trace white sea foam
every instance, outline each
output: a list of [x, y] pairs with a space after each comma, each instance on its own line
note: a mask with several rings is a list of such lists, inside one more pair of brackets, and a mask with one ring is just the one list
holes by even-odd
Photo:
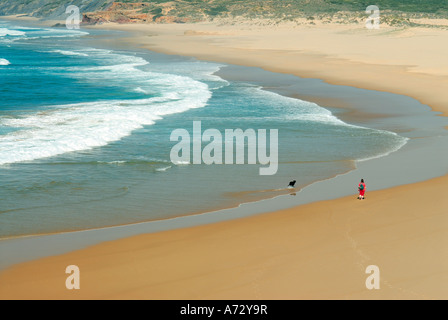
[[398, 134], [391, 132], [387, 131], [383, 131], [383, 133], [386, 133], [391, 135], [395, 135], [398, 141], [394, 147], [388, 151], [384, 153], [369, 157], [365, 158], [357, 159], [358, 162], [362, 162], [371, 160], [387, 156], [399, 150], [405, 146], [409, 141], [411, 139], [404, 137], [398, 135]]
[[309, 122], [319, 123], [327, 125], [331, 125], [361, 130], [369, 134], [371, 134], [387, 136], [394, 141], [388, 150], [370, 157], [358, 159], [355, 160], [361, 162], [383, 157], [399, 150], [406, 145], [409, 139], [401, 136], [394, 132], [376, 129], [372, 129], [347, 123], [341, 120], [332, 114], [332, 112], [314, 103], [305, 101], [298, 99], [282, 96], [276, 93], [265, 91], [260, 88], [256, 88], [268, 101], [277, 101], [278, 104], [281, 100], [282, 107], [286, 107], [287, 112], [282, 112], [279, 117], [283, 117], [289, 120], [295, 120]]
[[62, 28], [58, 28], [54, 29], [47, 28], [45, 29], [36, 29], [27, 33], [27, 36], [42, 38], [65, 37], [77, 37], [86, 35], [90, 34], [88, 32], [77, 30], [71, 30]]
[[188, 161], [177, 161], [173, 162], [175, 165], [188, 165], [191, 163]]
[[203, 87], [196, 90], [189, 88], [182, 99], [176, 102], [165, 98], [154, 98], [141, 100], [87, 103], [60, 107], [53, 111], [49, 111], [14, 119], [2, 118], [1, 125], [26, 128], [4, 136], [0, 137], [0, 164], [28, 161], [57, 155], [69, 152], [85, 150], [106, 145], [111, 142], [119, 140], [145, 125], [151, 125], [165, 115], [187, 111], [192, 108], [203, 107], [210, 96], [207, 89]]
[[78, 37], [90, 34], [84, 31], [63, 29], [58, 28], [56, 29], [47, 28], [43, 29], [19, 27], [9, 26], [8, 28], [2, 27], [0, 29], [0, 37], [4, 43], [6, 41], [8, 42], [18, 40], [27, 40], [40, 39], [55, 38], [74, 37]]
[[156, 169], [156, 171], [160, 172], [164, 172], [171, 168], [172, 168], [172, 166], [169, 166], [165, 167]]
[[148, 92], [140, 87], [138, 87], [133, 90], [138, 93], [148, 94]]
[[[149, 63], [138, 57], [113, 54], [107, 58], [119, 64], [101, 67], [81, 67], [73, 76], [95, 81], [101, 80], [108, 81], [124, 81], [130, 83], [145, 83], [150, 87], [157, 88], [157, 96], [145, 99], [105, 101], [54, 106], [45, 111], [14, 118], [0, 118], [0, 125], [18, 128], [24, 128], [6, 135], [0, 136], [0, 164], [28, 161], [59, 155], [70, 152], [85, 150], [103, 146], [127, 136], [146, 125], [151, 125], [166, 115], [184, 112], [190, 109], [204, 107], [211, 96], [211, 92], [206, 84], [184, 76], [157, 73], [139, 70], [135, 67]], [[104, 52], [99, 51], [100, 55], [108, 55]]]
[[0, 58], [0, 66], [6, 66], [11, 64], [10, 61], [9, 61], [6, 59]]
[[13, 30], [6, 28], [0, 28], [0, 37], [11, 36], [25, 36], [26, 34], [25, 32], [17, 30]]
[[106, 162], [98, 161], [98, 163], [103, 164], [118, 165], [126, 164], [126, 161], [120, 160], [116, 160], [118, 161], [114, 161]]
[[279, 108], [278, 117], [270, 117], [278, 120], [299, 121], [314, 122], [326, 124], [361, 128], [350, 124], [348, 124], [334, 116], [330, 111], [318, 105], [318, 104], [294, 98], [283, 96], [274, 92], [264, 90], [260, 87], [249, 87], [244, 89], [260, 98], [260, 100], [271, 103], [272, 108]]
[[[175, 66], [176, 74], [187, 75], [191, 77], [196, 80], [203, 81], [211, 82], [210, 89], [216, 90], [229, 85], [230, 83], [226, 80], [214, 74], [217, 72], [224, 66], [219, 64], [206, 62], [202, 61], [197, 61], [193, 62], [190, 61], [186, 62], [176, 62]], [[194, 70], [194, 73], [191, 71]]]
[[75, 51], [59, 50], [55, 50], [51, 52], [57, 53], [68, 56], [80, 56], [87, 57], [88, 55], [88, 54], [81, 52]]

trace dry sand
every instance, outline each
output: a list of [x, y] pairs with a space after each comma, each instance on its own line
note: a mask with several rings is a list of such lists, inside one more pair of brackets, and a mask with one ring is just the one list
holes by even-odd
[[[440, 193], [447, 183], [447, 178], [443, 177], [424, 182], [385, 190], [366, 193], [366, 201], [357, 201], [354, 196], [311, 204], [292, 209], [210, 225], [146, 235], [100, 244], [87, 249], [16, 266], [0, 275], [0, 298], [41, 299], [280, 299], [448, 299], [447, 211], [448, 199]], [[65, 267], [74, 264], [80, 268], [81, 290], [71, 292], [65, 288]], [[377, 265], [380, 269], [380, 290], [366, 290], [365, 282], [368, 276], [365, 272], [368, 265]]]
[[319, 78], [329, 83], [395, 93], [410, 96], [448, 115], [448, 50], [448, 30], [423, 28], [395, 28], [383, 26], [378, 30], [369, 30], [361, 25], [347, 25], [295, 26], [291, 25], [269, 26], [259, 26], [252, 24], [242, 24], [231, 26], [220, 26], [202, 23], [203, 24], [148, 25], [128, 25], [106, 24], [95, 28], [117, 29], [134, 32], [135, 36], [127, 39], [130, 43], [159, 52], [196, 57], [200, 59], [242, 65], [260, 67], [273, 72], [289, 73], [306, 78]]
[[[448, 299], [448, 199], [443, 192], [447, 185], [448, 175], [424, 182], [368, 193], [365, 201], [354, 200], [356, 196], [306, 205], [287, 210], [210, 225], [146, 235], [100, 244], [80, 251], [21, 264], [0, 274], [0, 298], [61, 299], [99, 298], [118, 299], [300, 299]], [[327, 82], [408, 95], [448, 115], [448, 32], [436, 29], [395, 29], [367, 30], [359, 26], [279, 27], [263, 27], [250, 25], [222, 26], [199, 24], [195, 25], [165, 25], [101, 26], [137, 31], [138, 35], [126, 41], [157, 51], [193, 56], [203, 59], [260, 67], [273, 71], [323, 79]], [[65, 287], [65, 268], [73, 263], [81, 269], [81, 291], [68, 291]], [[366, 290], [366, 269], [370, 264], [380, 267], [381, 290]]]

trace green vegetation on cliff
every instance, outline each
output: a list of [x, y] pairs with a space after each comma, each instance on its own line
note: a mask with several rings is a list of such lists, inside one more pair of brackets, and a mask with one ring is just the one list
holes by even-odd
[[[269, 18], [279, 20], [291, 20], [299, 18], [330, 17], [334, 16], [341, 12], [354, 14], [360, 16], [365, 15], [365, 10], [368, 5], [377, 5], [381, 11], [387, 13], [390, 20], [407, 21], [403, 16], [410, 17], [448, 17], [448, 0], [177, 0], [173, 1], [159, 0], [120, 0], [118, 5], [113, 5], [114, 0], [0, 0], [0, 15], [23, 14], [50, 19], [65, 18], [65, 6], [72, 5], [80, 6], [82, 13], [104, 11], [110, 8], [118, 8], [123, 11], [124, 16], [131, 11], [133, 15], [144, 14], [152, 15], [150, 20], [166, 16], [185, 18], [189, 21], [211, 20], [219, 17], [232, 18], [236, 17], [255, 18]], [[390, 18], [393, 14], [396, 18]]]
[[9, 15], [22, 14], [47, 19], [65, 19], [67, 15], [65, 14], [66, 8], [70, 5], [74, 5], [79, 7], [81, 11], [86, 12], [105, 10], [113, 3], [113, 0], [0, 0], [0, 16]]

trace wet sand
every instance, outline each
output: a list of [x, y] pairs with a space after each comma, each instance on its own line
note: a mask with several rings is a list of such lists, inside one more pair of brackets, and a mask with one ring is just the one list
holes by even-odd
[[[366, 200], [360, 201], [353, 196], [329, 201], [324, 201], [278, 212], [203, 226], [136, 236], [122, 240], [107, 242], [79, 251], [22, 264], [0, 274], [0, 299], [21, 299], [444, 299], [448, 298], [448, 257], [446, 253], [448, 236], [446, 232], [448, 199], [442, 196], [434, 197], [446, 186], [447, 178], [443, 177], [424, 182], [385, 190], [366, 193]], [[81, 290], [71, 292], [65, 288], [65, 268], [73, 263], [80, 268]], [[367, 290], [365, 284], [368, 275], [365, 271], [370, 264], [380, 268], [380, 290]]]
[[[425, 154], [424, 146], [403, 149], [401, 161], [397, 153], [382, 159], [382, 172], [362, 171], [370, 162], [359, 165], [360, 173], [370, 172], [373, 180], [393, 180], [395, 187], [376, 191], [367, 188], [366, 201], [357, 201], [356, 195], [308, 204], [260, 215], [205, 225], [140, 235], [90, 246], [85, 249], [20, 264], [0, 273], [0, 298], [41, 299], [311, 299], [448, 299], [447, 252], [448, 199], [442, 193], [448, 182], [447, 169], [442, 164], [434, 174], [442, 177], [427, 180], [427, 173], [409, 178], [404, 169], [419, 172], [436, 163], [447, 161], [446, 154]], [[286, 28], [277, 30], [245, 30], [241, 33], [234, 27], [194, 25], [151, 25], [147, 26], [119, 26], [115, 28], [139, 32], [129, 42], [163, 52], [197, 57], [202, 59], [261, 67], [269, 70], [322, 79], [330, 83], [408, 95], [443, 113], [447, 113], [448, 68], [445, 64], [448, 43], [446, 31], [421, 29], [384, 32], [371, 36], [367, 44], [365, 30], [329, 28], [306, 29], [297, 43], [290, 40], [299, 31]], [[68, 291], [65, 287], [65, 267], [72, 264], [79, 265], [81, 272], [81, 291]], [[381, 290], [366, 290], [366, 268], [370, 265], [378, 266], [381, 272]], [[341, 177], [340, 183], [322, 182], [333, 187], [334, 197], [338, 198], [339, 189], [349, 187], [348, 177]], [[319, 193], [317, 185], [302, 196]], [[372, 46], [382, 52], [379, 56], [372, 55]], [[411, 151], [418, 153], [422, 158], [416, 159]], [[439, 139], [430, 142], [438, 146]], [[382, 189], [379, 182], [374, 189]]]

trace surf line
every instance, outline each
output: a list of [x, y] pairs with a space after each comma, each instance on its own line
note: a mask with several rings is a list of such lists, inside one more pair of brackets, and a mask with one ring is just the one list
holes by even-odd
[[[278, 168], [278, 129], [269, 129], [269, 156], [267, 145], [267, 129], [261, 129], [256, 130], [252, 129], [225, 129], [224, 135], [217, 129], [208, 129], [202, 132], [202, 121], [193, 121], [193, 135], [191, 136], [189, 131], [181, 128], [173, 130], [170, 136], [170, 142], [177, 141], [178, 143], [172, 147], [170, 154], [171, 162], [176, 165], [183, 164], [224, 164], [228, 165], [239, 164], [246, 164], [245, 160], [246, 156], [246, 140], [247, 142], [247, 164], [256, 164], [267, 165], [267, 167], [259, 167], [259, 175], [276, 175]], [[191, 162], [191, 143], [193, 146], [193, 158]], [[202, 142], [209, 142], [203, 149]]]

